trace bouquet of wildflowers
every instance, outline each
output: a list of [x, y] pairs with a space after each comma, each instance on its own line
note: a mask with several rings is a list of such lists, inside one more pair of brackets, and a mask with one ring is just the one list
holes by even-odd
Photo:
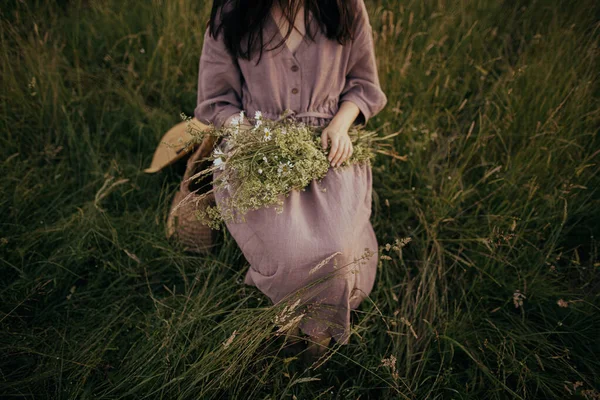
[[[227, 190], [227, 196], [217, 205], [197, 210], [198, 216], [203, 222], [217, 230], [223, 222], [231, 220], [243, 221], [246, 212], [264, 207], [274, 207], [277, 212], [281, 212], [285, 196], [294, 190], [303, 190], [314, 179], [322, 179], [327, 173], [330, 166], [326, 151], [321, 148], [320, 129], [285, 118], [278, 122], [263, 118], [259, 111], [252, 121], [246, 121], [243, 110], [232, 122], [231, 126], [225, 126], [220, 129], [196, 130], [188, 125], [188, 131], [200, 141], [205, 134], [215, 135], [217, 144], [208, 160], [212, 162], [210, 167], [203, 170], [189, 179], [197, 179], [208, 174], [214, 174], [213, 188], [199, 196], [208, 196], [219, 190]], [[369, 132], [353, 126], [349, 133], [353, 143], [353, 155], [337, 168], [343, 168], [352, 163], [369, 162], [374, 157], [373, 144], [375, 132]]]

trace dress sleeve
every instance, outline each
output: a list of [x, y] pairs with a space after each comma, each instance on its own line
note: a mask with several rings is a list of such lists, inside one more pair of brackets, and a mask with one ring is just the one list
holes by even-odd
[[354, 103], [358, 106], [360, 113], [355, 123], [362, 123], [366, 124], [369, 119], [381, 111], [387, 103], [387, 98], [380, 86], [377, 69], [372, 31], [367, 11], [364, 0], [358, 0], [358, 15], [355, 23], [356, 28], [351, 46], [349, 60], [346, 75], [346, 83], [340, 97], [340, 103], [344, 101], [350, 101]]
[[215, 38], [209, 34], [209, 28], [207, 28], [205, 34], [199, 65], [197, 104], [194, 113], [195, 117], [204, 124], [213, 124], [217, 129], [222, 127], [229, 117], [243, 109], [242, 102], [242, 75], [237, 61], [228, 52], [225, 45], [222, 32]]

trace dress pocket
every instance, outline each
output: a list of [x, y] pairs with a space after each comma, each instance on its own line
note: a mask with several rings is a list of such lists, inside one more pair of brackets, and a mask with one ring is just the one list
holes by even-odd
[[266, 277], [275, 275], [278, 269], [275, 261], [271, 255], [270, 251], [261, 238], [257, 235], [249, 222], [243, 222], [229, 225], [229, 230], [236, 241], [249, 264], [251, 269], [255, 272]]

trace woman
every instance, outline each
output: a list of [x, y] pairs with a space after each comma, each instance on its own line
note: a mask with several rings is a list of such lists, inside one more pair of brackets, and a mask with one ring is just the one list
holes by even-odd
[[[385, 107], [387, 99], [380, 86], [376, 68], [372, 33], [364, 0], [214, 0], [209, 26], [206, 30], [199, 68], [198, 102], [194, 115], [199, 121], [219, 127], [231, 124], [242, 110], [250, 117], [261, 111], [262, 117], [277, 120], [287, 109], [296, 120], [322, 128], [321, 143], [328, 152], [331, 168], [320, 182], [314, 181], [303, 191], [294, 191], [285, 201], [282, 214], [276, 214], [271, 208], [249, 212], [244, 223], [227, 223], [227, 227], [250, 264], [244, 283], [257, 287], [275, 303], [308, 284], [336, 271], [335, 279], [327, 280], [327, 286], [302, 298], [309, 307], [298, 326], [310, 339], [309, 351], [319, 354], [333, 337], [339, 344], [347, 344], [350, 331], [350, 314], [372, 290], [377, 266], [377, 243], [371, 223], [371, 168], [364, 163], [335, 169], [353, 153], [348, 131], [353, 124], [364, 124]], [[365, 261], [353, 262], [363, 256], [366, 249], [373, 254]], [[314, 267], [329, 257], [329, 261], [315, 271]], [[217, 205], [224, 195], [216, 193]]]

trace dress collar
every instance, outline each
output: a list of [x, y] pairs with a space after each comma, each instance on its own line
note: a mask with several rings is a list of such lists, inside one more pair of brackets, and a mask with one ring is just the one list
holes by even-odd
[[[276, 44], [282, 41], [284, 42], [282, 46], [285, 53], [296, 61], [299, 61], [299, 56], [304, 49], [304, 48], [308, 43], [309, 39], [307, 34], [304, 35], [300, 43], [294, 52], [291, 51], [283, 37], [278, 25], [270, 11], [268, 14], [268, 24], [271, 28], [272, 32], [271, 38], [275, 38]], [[313, 15], [311, 11], [309, 11], [310, 27], [312, 32], [315, 32], [315, 36], [319, 33], [315, 31], [315, 25]]]

